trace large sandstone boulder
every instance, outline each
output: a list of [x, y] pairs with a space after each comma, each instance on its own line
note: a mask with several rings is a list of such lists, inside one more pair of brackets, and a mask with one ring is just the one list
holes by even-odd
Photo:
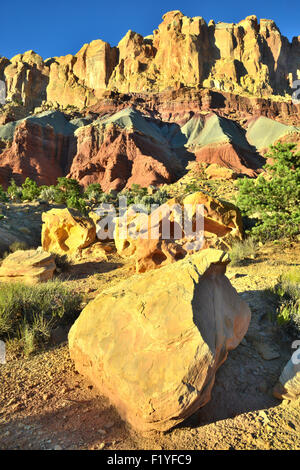
[[87, 217], [82, 216], [76, 211], [72, 210], [65, 208], [67, 209], [53, 209], [47, 212], [43, 213], [42, 218], [43, 223], [42, 232], [42, 245], [44, 250], [62, 255], [67, 254], [71, 255], [89, 246], [95, 241], [96, 235], [96, 228], [92, 220]]
[[54, 257], [53, 255], [40, 249], [35, 250], [24, 250], [26, 251], [19, 250], [11, 254], [4, 259], [0, 268], [0, 282], [22, 282], [31, 285], [40, 282], [44, 282], [52, 279], [56, 267]]
[[[242, 220], [239, 210], [232, 204], [212, 197], [204, 192], [200, 191], [187, 196], [182, 200], [175, 198], [170, 200], [152, 212], [149, 216], [145, 214], [137, 214], [130, 208], [127, 212], [127, 217], [117, 219], [114, 234], [115, 243], [118, 253], [123, 257], [134, 256], [137, 272], [144, 272], [151, 269], [156, 269], [183, 258], [188, 254], [194, 253], [204, 248], [212, 247], [224, 249], [228, 249], [233, 240], [242, 240]], [[185, 207], [194, 232], [196, 233], [195, 221], [199, 206], [203, 206], [203, 242], [195, 237], [188, 236], [183, 216]], [[170, 226], [170, 235], [166, 238], [164, 229]]]
[[250, 320], [250, 310], [231, 285], [225, 273], [228, 256], [220, 250], [208, 249], [161, 269], [134, 276], [114, 287], [103, 291], [87, 305], [71, 329], [69, 335], [70, 354], [78, 371], [89, 378], [111, 401], [118, 409], [120, 414], [139, 431], [166, 430], [181, 422], [209, 401], [217, 369], [226, 359], [229, 351], [237, 347], [247, 330]]

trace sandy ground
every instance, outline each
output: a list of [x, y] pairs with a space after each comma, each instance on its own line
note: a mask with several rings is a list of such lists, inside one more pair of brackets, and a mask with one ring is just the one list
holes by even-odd
[[[263, 290], [275, 283], [277, 276], [291, 266], [300, 264], [300, 244], [293, 244], [288, 246], [270, 245], [260, 248], [258, 257], [239, 267], [228, 267], [227, 275], [236, 289], [251, 306], [252, 318], [248, 333], [236, 350], [232, 351], [217, 373], [211, 401], [188, 420], [167, 433], [154, 433], [150, 435], [139, 435], [121, 420], [117, 412], [105, 397], [101, 396], [91, 384], [77, 373], [70, 358], [66, 341], [30, 358], [15, 357], [9, 354], [7, 364], [0, 366], [0, 449], [91, 449], [118, 450], [149, 449], [153, 450], [252, 449], [300, 449], [300, 412], [299, 401], [279, 401], [272, 396], [272, 389], [292, 351], [291, 346], [293, 339], [270, 321], [269, 316], [273, 309]], [[62, 276], [67, 284], [83, 292], [86, 303], [95, 296], [98, 290], [117, 282], [131, 273], [131, 267], [115, 255], [108, 255], [108, 261], [84, 261], [71, 267], [69, 272]]]

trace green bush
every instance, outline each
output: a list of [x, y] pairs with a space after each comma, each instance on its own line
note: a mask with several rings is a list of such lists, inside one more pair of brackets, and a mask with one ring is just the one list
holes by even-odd
[[17, 185], [15, 181], [15, 180], [12, 179], [10, 182], [10, 185], [7, 190], [7, 194], [12, 201], [20, 201], [22, 198], [22, 188], [18, 186]]
[[36, 350], [42, 345], [48, 342], [51, 330], [60, 324], [67, 324], [74, 320], [80, 312], [81, 303], [82, 299], [80, 295], [68, 289], [60, 281], [51, 281], [46, 283], [30, 286], [19, 283], [0, 284], [0, 339], [5, 340], [18, 338], [22, 343], [24, 353], [32, 352]]
[[91, 183], [86, 189], [84, 193], [84, 198], [88, 200], [88, 201], [92, 201], [99, 202], [101, 197], [103, 193], [101, 186], [99, 183]]
[[300, 154], [295, 152], [295, 144], [278, 144], [270, 147], [270, 153], [266, 156], [273, 160], [273, 163], [265, 165], [267, 173], [259, 176], [256, 180], [245, 178], [241, 179], [238, 183], [239, 193], [237, 199], [237, 204], [244, 215], [251, 216], [255, 215], [258, 220], [256, 224], [251, 231], [254, 236], [263, 241], [277, 239], [281, 237], [293, 237], [300, 233]]
[[80, 197], [82, 193], [82, 189], [78, 181], [77, 180], [64, 177], [58, 177], [57, 180], [57, 184], [56, 188], [61, 190], [62, 191], [66, 194], [66, 197], [71, 194], [75, 194], [79, 197]]
[[25, 181], [22, 185], [22, 200], [27, 200], [32, 201], [37, 199], [40, 194], [40, 190], [37, 185], [36, 182], [27, 177]]

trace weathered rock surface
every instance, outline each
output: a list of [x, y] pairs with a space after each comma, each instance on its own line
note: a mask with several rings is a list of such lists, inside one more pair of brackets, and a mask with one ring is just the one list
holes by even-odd
[[35, 250], [24, 250], [26, 251], [19, 250], [11, 254], [4, 259], [0, 267], [0, 282], [20, 282], [31, 285], [40, 282], [44, 282], [52, 279], [56, 267], [54, 257], [53, 255], [40, 249]]
[[87, 217], [83, 217], [76, 211], [68, 209], [51, 209], [50, 211], [43, 213], [42, 218], [43, 223], [42, 232], [42, 245], [43, 249], [49, 252], [63, 255], [67, 254], [71, 255], [89, 246], [95, 241], [96, 235], [96, 228], [92, 220]]
[[71, 329], [69, 335], [70, 353], [77, 369], [91, 380], [110, 400], [118, 409], [121, 414], [132, 426], [141, 431], [159, 430], [164, 431], [180, 423], [209, 401], [216, 371], [226, 359], [229, 351], [237, 347], [247, 330], [250, 320], [250, 311], [247, 305], [237, 294], [225, 274], [228, 256], [220, 250], [208, 249], [157, 271], [134, 276], [114, 287], [100, 293], [83, 311]]
[[47, 205], [36, 202], [30, 202], [32, 203], [12, 204], [0, 204], [0, 253], [2, 256], [4, 252], [8, 252], [10, 247], [12, 244], [21, 243], [26, 244], [28, 248], [36, 248], [41, 245], [42, 212], [46, 210]]
[[110, 117], [100, 119], [91, 124], [76, 131], [77, 143], [77, 153], [71, 165], [69, 176], [78, 180], [84, 185], [95, 182], [100, 183], [104, 191], [115, 190], [120, 190], [125, 187], [129, 187], [134, 183], [145, 187], [151, 184], [171, 183], [182, 173], [184, 166], [184, 161], [179, 158], [168, 140], [160, 130], [156, 121], [152, 122], [141, 113], [130, 107]]
[[[0, 74], [0, 80], [2, 76], [6, 84], [7, 96], [7, 100], [18, 103], [22, 103], [26, 108], [31, 109], [41, 104], [46, 98], [46, 90], [49, 80], [49, 69], [40, 56], [33, 51], [28, 51], [23, 54], [18, 54], [8, 61]], [[0, 73], [1, 71], [1, 64], [0, 66]]]
[[276, 398], [283, 399], [297, 399], [300, 395], [300, 349], [294, 352], [294, 353], [284, 368], [280, 376], [279, 381], [274, 388], [273, 393]]
[[273, 20], [261, 19], [259, 23], [255, 16], [250, 16], [238, 23], [215, 23], [211, 20], [208, 25], [202, 17], [189, 18], [178, 11], [170, 11], [163, 16], [163, 21], [151, 36], [145, 37], [130, 30], [115, 48], [100, 39], [84, 45], [77, 54], [51, 58], [45, 61], [32, 50], [9, 59], [1, 58], [0, 73], [6, 81], [9, 99], [22, 102], [30, 107], [38, 106], [44, 100], [64, 106], [73, 105], [82, 108], [96, 103], [102, 92], [107, 89], [123, 92], [158, 92], [169, 88], [178, 89], [182, 87], [205, 87], [227, 92], [257, 96], [266, 96], [291, 94], [291, 82], [300, 77], [300, 48], [299, 37], [295, 37], [291, 43], [282, 35]]
[[66, 119], [62, 113], [47, 111], [23, 120], [8, 123], [0, 127], [0, 139], [7, 142], [9, 145], [0, 155], [0, 182], [5, 188], [13, 177], [20, 185], [28, 177], [35, 180], [40, 185], [45, 184], [47, 185], [56, 184], [57, 177], [66, 175], [76, 152], [76, 140], [74, 136], [74, 132], [80, 123], [74, 124]]
[[[136, 213], [131, 209], [127, 210], [126, 217], [117, 219], [114, 234], [115, 245], [119, 254], [124, 257], [133, 256], [136, 261], [136, 272], [144, 272], [152, 269], [156, 269], [183, 258], [187, 255], [209, 247], [228, 249], [233, 240], [241, 240], [243, 235], [242, 221], [240, 212], [233, 204], [216, 199], [203, 192], [197, 192], [187, 196], [181, 201], [175, 198], [170, 200], [155, 210], [149, 215]], [[199, 211], [199, 206], [203, 208], [203, 226], [196, 227], [196, 217], [198, 213], [202, 219]], [[184, 221], [184, 207], [188, 216]], [[203, 228], [203, 242], [199, 237]], [[186, 222], [187, 218], [190, 222], [190, 234], [189, 226]]]
[[[0, 80], [5, 80], [8, 104], [0, 108], [0, 123], [6, 125], [5, 129], [0, 125], [0, 184], [5, 185], [13, 177], [20, 183], [28, 176], [43, 184], [53, 184], [58, 176], [70, 175], [84, 184], [99, 182], [105, 191], [127, 187], [134, 183], [144, 186], [174, 182], [188, 159], [218, 165], [239, 174], [256, 177], [265, 161], [261, 156], [265, 153], [265, 147], [280, 139], [299, 140], [299, 105], [291, 103], [292, 82], [300, 77], [300, 47], [299, 36], [291, 42], [282, 35], [273, 21], [264, 19], [259, 22], [254, 15], [236, 24], [205, 22], [202, 17], [188, 18], [178, 10], [164, 14], [163, 21], [151, 36], [144, 37], [130, 30], [115, 48], [100, 39], [84, 45], [77, 54], [51, 58], [44, 61], [32, 50], [11, 59], [0, 58]], [[15, 121], [43, 109], [62, 109], [69, 112], [75, 105], [85, 117], [91, 110], [94, 114], [95, 122], [80, 129], [76, 134], [60, 132], [54, 123], [43, 124], [32, 116], [15, 126]], [[140, 113], [139, 119], [131, 119], [132, 127], [125, 125], [119, 114], [133, 108]], [[3, 132], [16, 127], [13, 138], [8, 140], [2, 138]], [[148, 125], [139, 128], [139, 121], [144, 121]], [[260, 120], [260, 115], [270, 120]]]

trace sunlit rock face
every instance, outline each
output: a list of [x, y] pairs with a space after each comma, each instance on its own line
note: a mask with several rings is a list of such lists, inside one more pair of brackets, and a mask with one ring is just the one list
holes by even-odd
[[249, 307], [238, 295], [225, 275], [226, 265], [229, 261], [226, 254], [220, 250], [208, 249], [160, 269], [134, 276], [109, 289], [104, 290], [86, 306], [70, 330], [69, 337], [70, 354], [77, 370], [90, 379], [96, 386], [117, 408], [123, 418], [139, 431], [166, 431], [184, 420], [209, 401], [217, 370], [227, 358], [229, 351], [237, 347], [247, 331], [251, 315]]
[[274, 21], [265, 19], [258, 20], [254, 15], [250, 16], [238, 23], [216, 23], [212, 20], [207, 24], [202, 17], [189, 18], [178, 11], [172, 11], [165, 14], [161, 23], [151, 36], [144, 37], [130, 30], [115, 48], [99, 39], [83, 46], [77, 54], [51, 58], [43, 61], [41, 57], [31, 51], [16, 56], [10, 60], [4, 58], [0, 58], [0, 76], [7, 81], [8, 99], [20, 101], [30, 107], [38, 106], [44, 100], [62, 106], [72, 105], [81, 108], [95, 104], [105, 90], [113, 90], [124, 93], [143, 92], [158, 92], [168, 89], [179, 89], [183, 87], [202, 87], [251, 96], [266, 96], [291, 94], [291, 86], [294, 80], [300, 77], [300, 48], [299, 37], [295, 37], [291, 43], [280, 32]]

